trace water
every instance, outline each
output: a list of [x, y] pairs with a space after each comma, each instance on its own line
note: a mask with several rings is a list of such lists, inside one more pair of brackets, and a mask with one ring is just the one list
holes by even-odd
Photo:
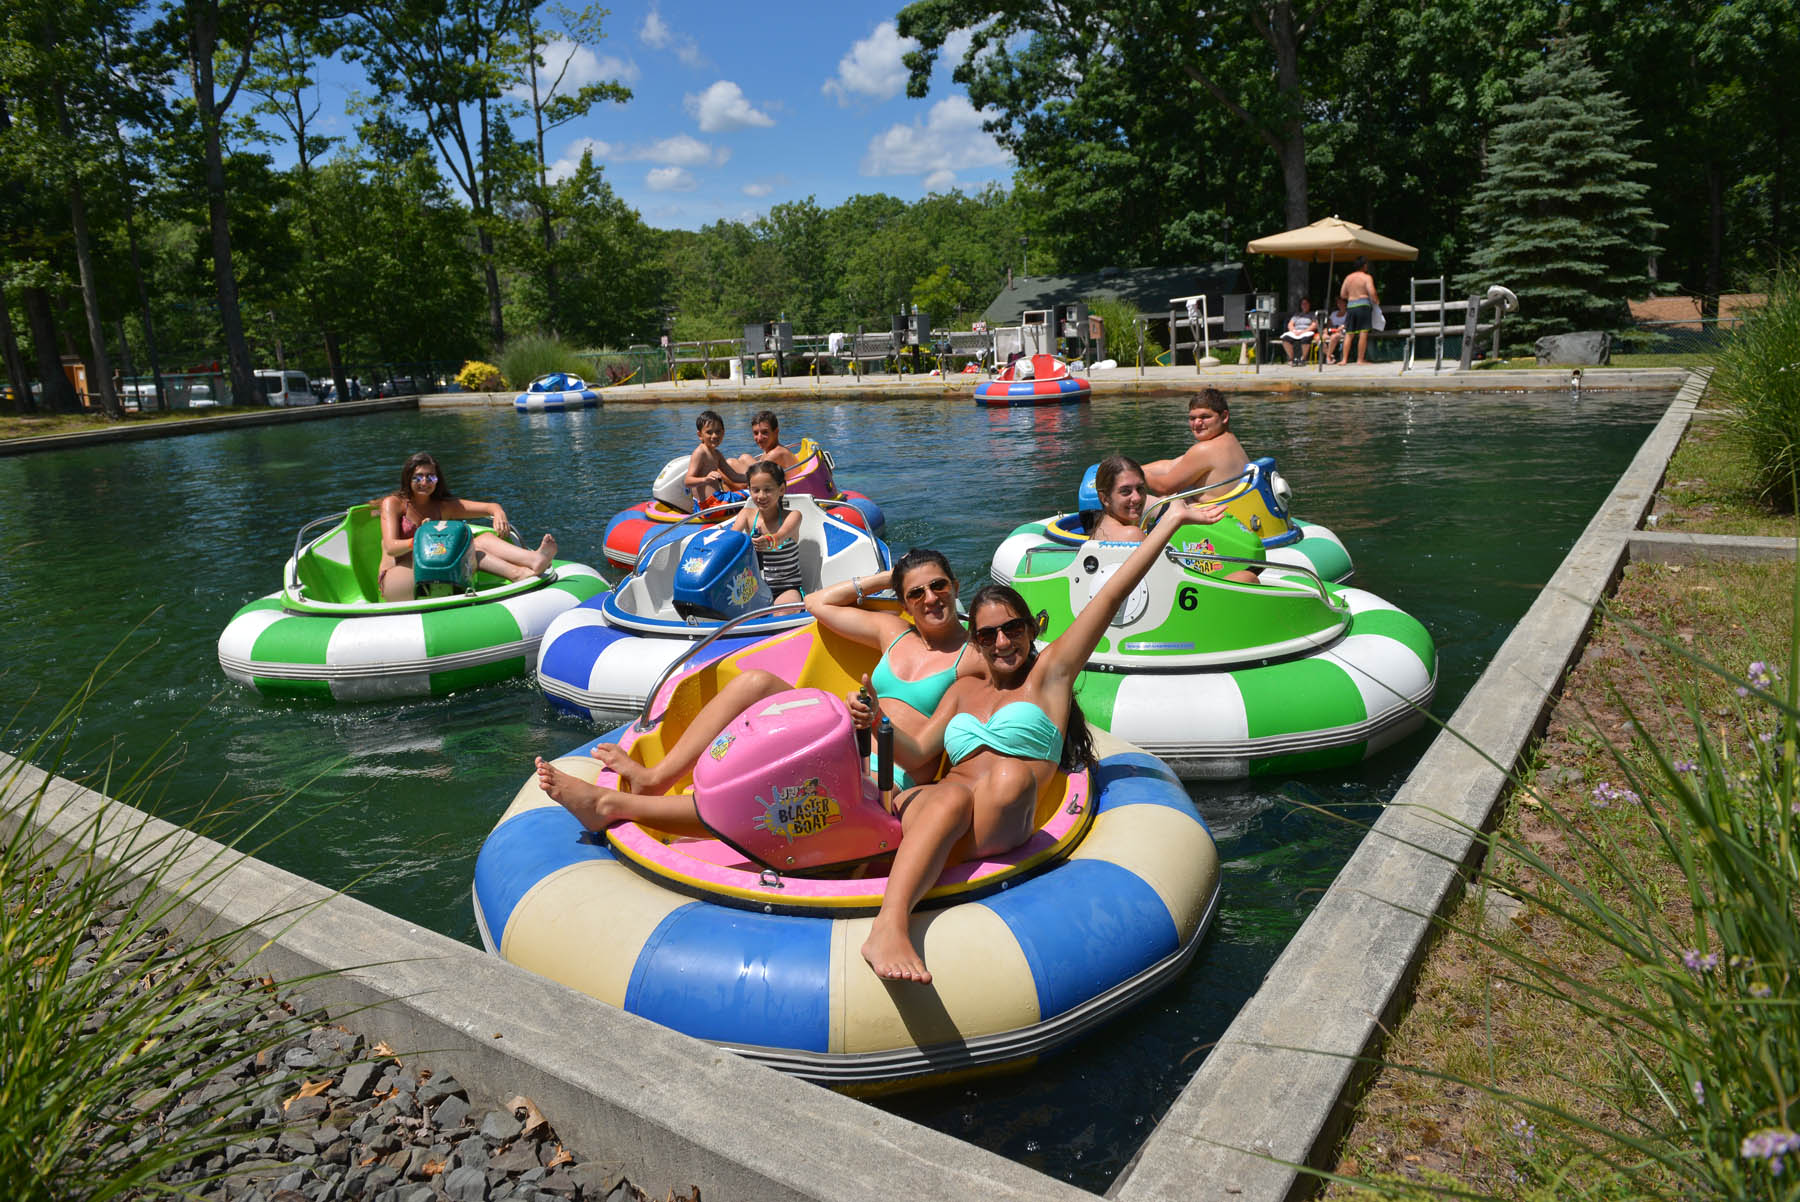
[[[116, 674], [82, 716], [72, 751], [76, 766], [146, 762], [167, 739], [177, 751], [162, 809], [179, 820], [210, 799], [244, 799], [238, 824], [284, 796], [279, 825], [306, 824], [260, 852], [270, 861], [453, 937], [477, 943], [468, 892], [475, 852], [540, 753], [559, 753], [592, 737], [592, 730], [554, 711], [525, 680], [436, 700], [354, 707], [269, 702], [224, 680], [216, 661], [216, 636], [241, 603], [274, 589], [300, 523], [392, 489], [406, 454], [431, 449], [463, 496], [501, 502], [529, 540], [552, 529], [565, 556], [599, 565], [607, 517], [643, 497], [657, 468], [692, 447], [695, 403], [522, 416], [504, 408], [389, 414], [0, 459], [0, 600], [6, 652], [0, 675], [0, 747], [17, 750], [114, 648]], [[1253, 453], [1275, 453], [1295, 490], [1295, 513], [1335, 529], [1355, 556], [1358, 583], [1421, 618], [1438, 643], [1442, 667], [1435, 711], [1448, 716], [1546, 580], [1671, 398], [1669, 393], [1587, 393], [1579, 401], [1561, 393], [1243, 396], [1231, 424]], [[1179, 982], [1109, 1027], [1025, 1074], [884, 1101], [889, 1109], [1095, 1190], [1104, 1189], [1147, 1135], [1355, 845], [1358, 820], [1396, 789], [1429, 737], [1423, 734], [1346, 775], [1190, 786], [1219, 841], [1226, 892], [1214, 931]], [[1144, 459], [1177, 454], [1187, 443], [1184, 398], [1103, 398], [1088, 406], [1003, 410], [937, 400], [842, 397], [783, 406], [787, 436], [812, 435], [834, 452], [840, 480], [884, 505], [890, 544], [941, 547], [967, 583], [984, 579], [991, 550], [1019, 522], [1068, 507], [1082, 468], [1116, 449]], [[729, 450], [746, 449], [752, 404], [723, 405]]]

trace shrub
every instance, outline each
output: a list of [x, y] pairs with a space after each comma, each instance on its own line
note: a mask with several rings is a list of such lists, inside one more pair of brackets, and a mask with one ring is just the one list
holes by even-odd
[[[1106, 355], [1124, 365], [1136, 366], [1138, 350], [1136, 319], [1138, 315], [1134, 306], [1117, 298], [1105, 297], [1090, 297], [1085, 300], [1090, 312], [1103, 318], [1107, 342]], [[1143, 362], [1145, 366], [1153, 365], [1157, 357], [1167, 349], [1146, 332], [1143, 347]]]
[[1755, 489], [1760, 498], [1783, 512], [1793, 512], [1800, 487], [1800, 268], [1790, 264], [1778, 271], [1772, 281], [1765, 306], [1748, 317], [1723, 349], [1710, 387], [1734, 410], [1729, 422], [1734, 433], [1744, 443], [1751, 459]]
[[688, 380], [701, 379], [705, 375], [702, 364], [689, 362], [677, 364], [676, 371], [676, 378], [680, 380]]
[[563, 372], [585, 378], [586, 368], [583, 359], [574, 348], [558, 339], [537, 335], [529, 335], [513, 339], [505, 348], [500, 357], [500, 369], [506, 380], [516, 387], [524, 387], [539, 377], [554, 372]]
[[465, 391], [478, 392], [498, 391], [506, 386], [499, 367], [482, 361], [471, 360], [466, 362], [455, 378], [456, 383]]

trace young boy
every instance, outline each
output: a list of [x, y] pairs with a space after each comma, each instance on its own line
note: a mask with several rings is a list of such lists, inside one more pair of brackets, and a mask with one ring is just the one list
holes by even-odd
[[779, 441], [779, 423], [776, 414], [771, 410], [764, 409], [751, 418], [751, 433], [759, 451], [735, 457], [729, 461], [729, 467], [738, 472], [746, 472], [753, 463], [765, 460], [772, 462], [781, 467], [784, 472], [792, 470], [799, 462], [798, 456]]
[[1206, 388], [1189, 400], [1188, 425], [1195, 441], [1182, 455], [1172, 460], [1159, 460], [1143, 465], [1147, 483], [1154, 495], [1167, 496], [1235, 478], [1249, 464], [1248, 456], [1238, 439], [1229, 430], [1229, 408], [1225, 396], [1216, 389]]
[[715, 411], [705, 410], [695, 419], [698, 445], [691, 454], [684, 482], [698, 509], [709, 505], [728, 483], [745, 484], [746, 476], [731, 466], [718, 450], [724, 436], [724, 421]]

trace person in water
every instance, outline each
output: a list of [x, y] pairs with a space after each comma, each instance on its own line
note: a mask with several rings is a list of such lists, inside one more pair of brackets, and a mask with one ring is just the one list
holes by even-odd
[[1034, 643], [1039, 629], [1024, 598], [1008, 586], [988, 585], [977, 591], [970, 605], [970, 638], [986, 666], [986, 676], [958, 677], [916, 736], [895, 724], [896, 759], [917, 763], [947, 755], [950, 767], [939, 781], [900, 793], [896, 804], [905, 834], [893, 860], [882, 902], [861, 952], [875, 973], [886, 980], [929, 983], [931, 975], [911, 936], [911, 912], [949, 862], [1002, 854], [1024, 843], [1034, 830], [1037, 795], [1057, 771], [1073, 771], [1093, 761], [1091, 736], [1073, 693], [1074, 684], [1120, 604], [1139, 583], [1183, 523], [1214, 523], [1225, 514], [1222, 504], [1196, 510], [1183, 501], [1172, 502], [1154, 528], [1057, 637], [1039, 651]]
[[[1142, 524], [1149, 496], [1145, 470], [1135, 460], [1116, 454], [1101, 461], [1095, 473], [1095, 486], [1102, 504], [1102, 510], [1090, 533], [1091, 538], [1104, 541], [1139, 542], [1147, 536]], [[1257, 583], [1259, 579], [1255, 569], [1241, 568], [1219, 578], [1241, 583]]]
[[802, 524], [799, 511], [789, 510], [785, 502], [786, 477], [782, 468], [772, 461], [760, 461], [751, 465], [748, 474], [748, 490], [751, 504], [739, 510], [731, 523], [732, 528], [749, 534], [756, 552], [759, 568], [776, 604], [800, 601], [803, 594], [798, 533]]
[[[955, 680], [986, 672], [982, 656], [970, 653], [968, 633], [957, 612], [957, 580], [946, 558], [936, 550], [915, 548], [904, 554], [889, 574], [858, 577], [817, 590], [805, 598], [806, 609], [829, 631], [883, 653], [869, 680], [897, 731], [918, 734]], [[755, 702], [792, 689], [792, 684], [765, 670], [751, 670], [729, 679], [654, 766], [641, 763], [616, 744], [597, 744], [589, 753], [621, 778], [628, 790], [609, 790], [567, 774], [540, 758], [536, 762], [540, 788], [596, 832], [620, 820], [640, 821], [677, 834], [712, 837], [700, 823], [691, 793], [669, 795], [665, 791], [683, 778], [729, 722]], [[896, 786], [935, 779], [942, 755], [913, 756], [896, 746]], [[863, 606], [866, 598], [884, 589], [892, 589], [900, 599], [902, 612]]]
[[734, 457], [728, 462], [733, 470], [746, 473], [752, 464], [765, 460], [775, 463], [785, 471], [791, 471], [800, 461], [797, 455], [780, 441], [778, 416], [771, 410], [765, 409], [756, 413], [751, 420], [751, 433], [758, 451]]
[[1170, 496], [1236, 479], [1248, 465], [1249, 459], [1241, 443], [1229, 430], [1229, 405], [1223, 394], [1215, 388], [1206, 388], [1189, 400], [1188, 423], [1195, 443], [1176, 459], [1155, 461], [1144, 466], [1145, 479], [1153, 493], [1159, 496]]
[[550, 566], [558, 549], [555, 538], [547, 533], [535, 551], [514, 544], [505, 537], [512, 530], [503, 508], [497, 503], [470, 501], [453, 495], [446, 474], [431, 454], [420, 451], [407, 458], [401, 470], [398, 489], [377, 501], [382, 537], [382, 557], [377, 580], [384, 601], [412, 600], [416, 591], [412, 567], [413, 537], [418, 527], [429, 520], [489, 518], [493, 531], [480, 531], [474, 538], [478, 569], [514, 582], [544, 573]]

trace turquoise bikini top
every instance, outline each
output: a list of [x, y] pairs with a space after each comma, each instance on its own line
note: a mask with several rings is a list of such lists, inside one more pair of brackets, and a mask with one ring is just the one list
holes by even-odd
[[944, 733], [944, 746], [951, 763], [955, 764], [984, 747], [1008, 756], [1057, 763], [1062, 756], [1063, 733], [1034, 702], [1016, 701], [1001, 707], [985, 722], [965, 713], [958, 713], [949, 720]]
[[967, 648], [966, 643], [951, 667], [917, 680], [905, 680], [897, 676], [889, 664], [889, 655], [896, 644], [909, 633], [916, 632], [909, 627], [891, 643], [870, 675], [870, 682], [878, 697], [901, 701], [926, 716], [931, 714], [954, 682], [961, 659]]

